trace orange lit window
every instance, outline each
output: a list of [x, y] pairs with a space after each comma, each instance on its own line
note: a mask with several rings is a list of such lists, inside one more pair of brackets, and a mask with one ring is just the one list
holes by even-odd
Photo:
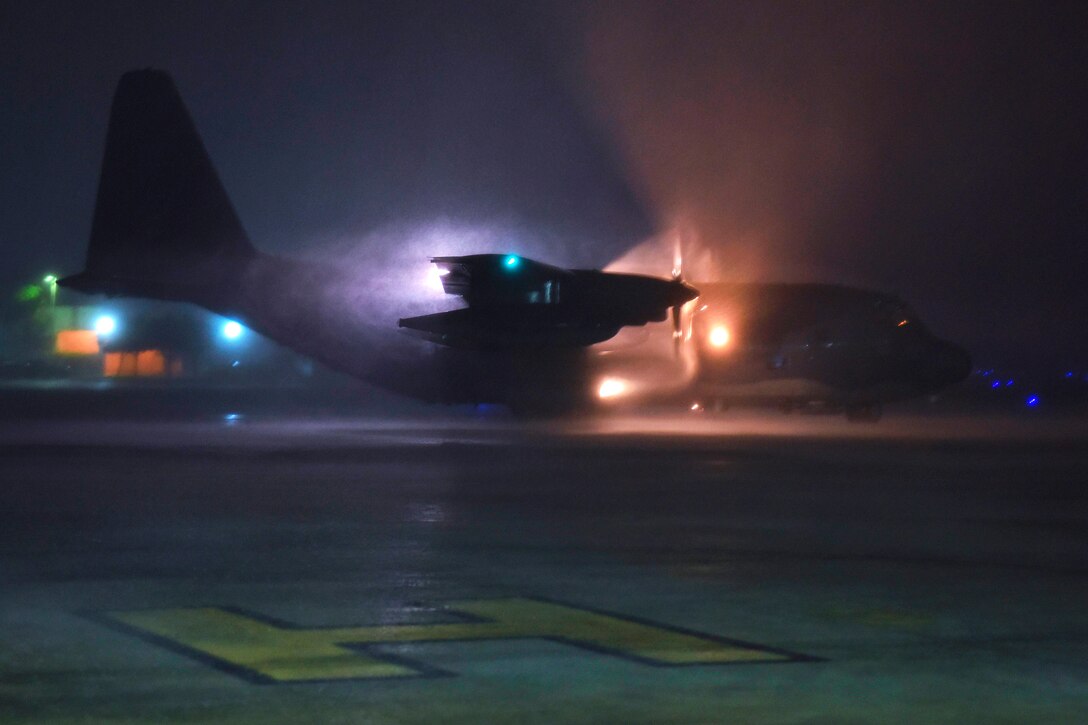
[[163, 353], [158, 350], [148, 350], [137, 353], [137, 375], [142, 376], [157, 377], [165, 375], [165, 362]]
[[103, 375], [107, 377], [114, 377], [118, 375], [120, 368], [123, 353], [115, 352], [109, 352], [104, 355], [103, 368]]
[[69, 355], [94, 355], [100, 352], [97, 335], [93, 330], [61, 330], [56, 334], [55, 348], [56, 354]]
[[[159, 377], [165, 375], [167, 370], [165, 357], [160, 350], [148, 350], [137, 352], [108, 352], [104, 357], [103, 374], [107, 377]], [[181, 364], [178, 360], [171, 368], [172, 374], [177, 375], [181, 373]]]

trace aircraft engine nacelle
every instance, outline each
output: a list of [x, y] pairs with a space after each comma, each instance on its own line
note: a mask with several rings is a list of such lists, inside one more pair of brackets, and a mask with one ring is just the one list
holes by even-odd
[[678, 308], [699, 295], [696, 290], [683, 282], [639, 275], [608, 273], [595, 270], [563, 269], [515, 255], [482, 254], [457, 257], [436, 257], [431, 260], [438, 268], [444, 291], [464, 298], [468, 308], [398, 320], [400, 326], [435, 343], [452, 347], [483, 350], [588, 346], [612, 338], [622, 327], [637, 326], [666, 319], [670, 308]]

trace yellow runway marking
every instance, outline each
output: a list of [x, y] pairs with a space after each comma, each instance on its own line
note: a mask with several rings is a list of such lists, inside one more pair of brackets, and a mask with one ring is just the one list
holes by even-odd
[[509, 598], [453, 602], [447, 610], [479, 620], [451, 623], [303, 628], [219, 608], [166, 609], [108, 613], [106, 618], [229, 671], [263, 682], [288, 682], [428, 675], [428, 667], [406, 662], [366, 649], [367, 645], [430, 642], [540, 638], [567, 643], [585, 649], [661, 666], [797, 660], [799, 656], [605, 613], [535, 599]]

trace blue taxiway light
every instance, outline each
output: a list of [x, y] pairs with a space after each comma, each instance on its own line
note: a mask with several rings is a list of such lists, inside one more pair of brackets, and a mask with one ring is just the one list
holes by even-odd
[[1010, 379], [1005, 383], [1006, 387], [1010, 387], [1014, 385], [1014, 380], [1012, 379]]
[[995, 389], [1001, 386], [1001, 382], [997, 380], [996, 380], [992, 382], [991, 387], [991, 388]]
[[1040, 403], [1038, 396], [1034, 395], [1031, 395], [1026, 398], [1026, 405], [1029, 407], [1035, 407]]

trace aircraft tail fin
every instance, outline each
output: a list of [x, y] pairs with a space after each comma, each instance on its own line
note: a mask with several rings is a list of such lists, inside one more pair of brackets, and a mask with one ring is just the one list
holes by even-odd
[[61, 280], [61, 284], [81, 291], [184, 299], [183, 288], [214, 285], [257, 254], [250, 242], [217, 175], [192, 120], [170, 76], [161, 70], [132, 71], [122, 76], [113, 99], [85, 269], [84, 273]]

